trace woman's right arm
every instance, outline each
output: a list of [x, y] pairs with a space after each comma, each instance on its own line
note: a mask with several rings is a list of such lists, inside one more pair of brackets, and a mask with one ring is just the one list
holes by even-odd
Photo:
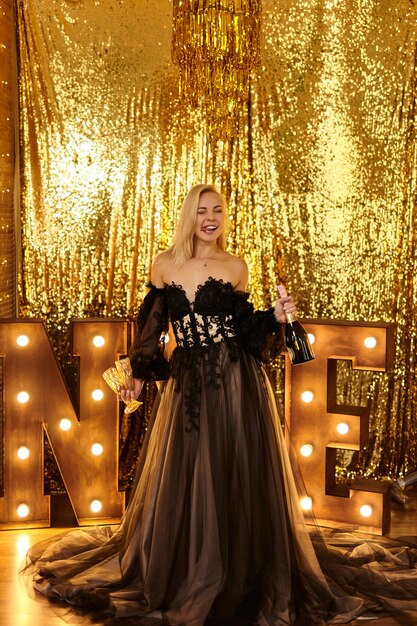
[[162, 275], [163, 260], [160, 255], [153, 264], [151, 276], [152, 280], [149, 291], [145, 297], [137, 315], [137, 327], [134, 341], [129, 352], [133, 375], [133, 380], [120, 392], [120, 396], [123, 401], [128, 401], [139, 396], [145, 380], [163, 380], [169, 376], [169, 366], [163, 355], [164, 343], [161, 337], [168, 329], [168, 316], [164, 285]]

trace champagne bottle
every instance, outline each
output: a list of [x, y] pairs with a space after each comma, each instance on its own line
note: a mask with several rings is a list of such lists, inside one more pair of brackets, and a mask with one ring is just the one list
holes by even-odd
[[[306, 331], [299, 321], [296, 318], [295, 314], [286, 313], [285, 337], [285, 341], [290, 358], [293, 365], [298, 365], [313, 360], [315, 357], [311, 344]], [[278, 289], [279, 296], [282, 298], [287, 297], [287, 293], [285, 287], [279, 284]]]

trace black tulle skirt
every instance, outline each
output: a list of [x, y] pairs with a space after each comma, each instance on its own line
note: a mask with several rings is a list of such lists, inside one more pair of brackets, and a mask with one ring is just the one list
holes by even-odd
[[37, 544], [29, 552], [22, 572], [34, 576], [35, 589], [51, 599], [65, 601], [87, 614], [114, 623], [147, 625], [194, 626], [229, 624], [268, 626], [346, 623], [367, 611], [377, 615], [386, 610], [403, 623], [417, 623], [417, 551], [412, 547], [384, 545], [382, 540], [352, 543], [352, 537], [340, 533], [326, 538], [317, 531], [309, 532], [305, 525], [292, 470], [268, 379], [257, 361], [243, 350], [233, 354], [225, 343], [216, 347], [215, 380], [206, 381], [214, 369], [203, 357], [186, 366], [178, 355], [174, 363], [175, 376], [168, 379], [157, 399], [128, 509], [118, 529], [78, 529]]

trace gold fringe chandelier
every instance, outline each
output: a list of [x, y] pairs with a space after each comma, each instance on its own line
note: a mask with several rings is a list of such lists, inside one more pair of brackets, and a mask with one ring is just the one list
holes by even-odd
[[248, 101], [250, 72], [260, 64], [260, 38], [261, 0], [173, 0], [173, 11], [172, 59], [179, 67], [179, 85], [180, 97], [184, 103], [195, 108], [200, 107], [205, 111], [209, 134], [212, 139], [228, 139], [234, 136], [236, 130], [239, 111]]

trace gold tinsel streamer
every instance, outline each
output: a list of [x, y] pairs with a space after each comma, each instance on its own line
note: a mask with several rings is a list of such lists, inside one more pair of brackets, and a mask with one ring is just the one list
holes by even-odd
[[191, 185], [205, 180], [218, 184], [228, 197], [232, 215], [229, 248], [247, 259], [251, 272], [251, 291], [256, 307], [267, 306], [275, 297], [275, 287], [283, 258], [287, 282], [305, 317], [396, 322], [396, 365], [390, 374], [354, 372], [342, 364], [339, 369], [339, 399], [350, 404], [369, 404], [371, 411], [371, 444], [361, 458], [350, 459], [342, 474], [394, 475], [417, 467], [416, 286], [416, 74], [417, 8], [412, 2], [381, 3], [376, 0], [263, 0], [262, 64], [251, 83], [248, 101], [239, 113], [237, 137], [212, 145], [199, 111], [184, 112], [178, 97], [178, 74], [170, 59], [172, 6], [168, 0], [142, 4], [135, 1], [27, 0], [18, 2], [23, 205], [23, 258], [20, 278], [22, 315], [45, 316], [55, 328], [65, 327], [70, 317], [105, 315], [133, 315], [144, 295], [152, 257], [169, 244], [183, 197]]
[[239, 110], [247, 105], [249, 90], [249, 77], [251, 72], [260, 65], [261, 0], [173, 0], [172, 60], [179, 66], [179, 92], [183, 102], [195, 108], [201, 107], [206, 115], [209, 137], [215, 141], [219, 139], [229, 139], [236, 135]]

